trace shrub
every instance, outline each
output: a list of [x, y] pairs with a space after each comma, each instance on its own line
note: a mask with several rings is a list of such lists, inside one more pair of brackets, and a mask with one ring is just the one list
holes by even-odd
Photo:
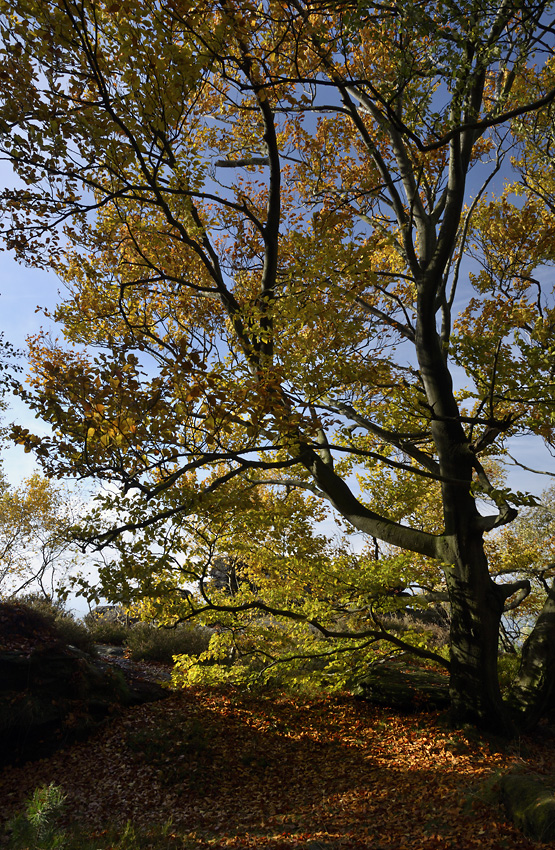
[[25, 595], [14, 600], [38, 613], [54, 627], [60, 638], [64, 643], [74, 646], [87, 653], [94, 653], [94, 647], [95, 641], [84, 624], [77, 621], [72, 614], [65, 609], [63, 604], [48, 597], [36, 595]]
[[506, 653], [498, 656], [498, 668], [499, 682], [502, 693], [506, 696], [509, 696], [514, 680], [517, 675], [521, 660], [520, 654], [514, 653]]
[[174, 655], [198, 655], [208, 648], [210, 633], [206, 628], [197, 625], [184, 623], [172, 628], [161, 628], [145, 623], [140, 623], [132, 627], [129, 631], [125, 641], [131, 652], [131, 659], [136, 660], [150, 660], [171, 663]]
[[70, 616], [61, 602], [50, 597], [38, 594], [27, 594], [14, 597], [11, 601], [25, 606], [37, 612], [52, 623], [59, 617]]
[[71, 615], [67, 614], [56, 619], [54, 625], [65, 643], [69, 644], [76, 647], [85, 652], [92, 654], [95, 652], [94, 641], [86, 627], [81, 623], [76, 621]]
[[101, 617], [93, 617], [85, 616], [86, 627], [94, 642], [98, 644], [105, 644], [117, 646], [123, 645], [129, 635], [130, 630], [129, 627], [121, 623]]

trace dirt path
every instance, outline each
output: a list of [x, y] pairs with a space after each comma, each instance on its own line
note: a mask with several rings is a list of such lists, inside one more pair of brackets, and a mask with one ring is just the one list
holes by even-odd
[[125, 675], [129, 677], [143, 679], [154, 684], [165, 683], [169, 682], [171, 678], [171, 665], [150, 661], [133, 661], [121, 646], [97, 645], [96, 649], [102, 660], [109, 663], [122, 670]]

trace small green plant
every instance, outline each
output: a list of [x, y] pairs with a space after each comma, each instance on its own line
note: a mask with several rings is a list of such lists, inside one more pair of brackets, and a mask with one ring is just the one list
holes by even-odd
[[67, 845], [66, 835], [59, 827], [61, 817], [65, 810], [65, 796], [59, 787], [51, 783], [50, 785], [37, 788], [27, 803], [25, 810], [14, 817], [8, 824], [8, 828], [11, 832], [10, 847], [15, 850], [60, 850]]
[[127, 821], [123, 832], [117, 843], [114, 846], [114, 850], [136, 850], [141, 846], [138, 842], [138, 837], [134, 827], [130, 821]]
[[155, 824], [149, 827], [136, 826], [129, 820], [124, 826], [108, 823], [99, 832], [91, 832], [90, 828], [78, 823], [72, 823], [65, 838], [65, 844], [39, 844], [33, 836], [24, 838], [23, 843], [8, 845], [19, 850], [60, 850], [63, 846], [63, 850], [173, 850], [183, 850], [197, 848], [196, 840], [192, 845], [186, 836], [174, 830], [171, 818], [162, 825]]

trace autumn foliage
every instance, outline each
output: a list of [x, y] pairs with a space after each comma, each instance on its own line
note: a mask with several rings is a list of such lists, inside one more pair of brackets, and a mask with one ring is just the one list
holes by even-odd
[[[353, 665], [366, 667], [371, 651], [410, 650], [449, 669], [453, 708], [460, 717], [510, 734], [538, 723], [549, 708], [555, 679], [553, 576], [547, 575], [508, 704], [503, 701], [498, 678], [498, 644], [504, 618], [531, 594], [530, 576], [497, 571], [485, 544], [535, 499], [505, 485], [502, 471], [514, 441], [531, 433], [554, 445], [553, 331], [555, 319], [552, 285], [543, 272], [552, 263], [553, 203], [551, 157], [554, 8], [550, 2], [509, 4], [478, 0], [400, 3], [251, 2], [247, 0], [149, 2], [2, 0], [0, 149], [17, 176], [3, 194], [4, 242], [25, 262], [53, 267], [69, 289], [53, 316], [63, 328], [63, 341], [38, 333], [31, 342], [32, 375], [21, 393], [53, 430], [45, 439], [16, 426], [13, 437], [40, 458], [49, 474], [78, 476], [108, 483], [81, 536], [106, 552], [96, 593], [166, 609], [168, 619], [205, 615], [227, 629], [224, 657], [240, 630], [271, 623], [294, 655], [312, 654], [315, 632], [338, 659], [354, 646]], [[386, 624], [392, 599], [409, 592], [418, 607], [446, 600], [450, 616], [449, 653], [412, 633], [401, 635]], [[227, 600], [213, 594], [206, 577], [215, 558], [244, 552], [252, 538], [241, 597]], [[310, 519], [321, 519], [320, 501], [369, 542], [350, 559], [349, 544], [323, 542]], [[189, 582], [200, 582], [195, 601], [185, 593]]]

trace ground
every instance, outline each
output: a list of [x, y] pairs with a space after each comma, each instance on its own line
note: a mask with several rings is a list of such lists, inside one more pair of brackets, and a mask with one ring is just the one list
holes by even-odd
[[[343, 848], [378, 850], [452, 850], [537, 848], [507, 820], [503, 810], [487, 802], [484, 781], [510, 769], [549, 775], [555, 763], [555, 740], [545, 733], [510, 745], [466, 730], [454, 731], [438, 711], [401, 714], [346, 695], [319, 697], [244, 693], [234, 690], [193, 689], [175, 693], [165, 700], [122, 710], [92, 737], [42, 760], [4, 769], [0, 777], [1, 820], [20, 810], [35, 788], [55, 782], [69, 797], [65, 828], [76, 822], [98, 850], [125, 845], [110, 843], [106, 830], [114, 826], [123, 833], [126, 823], [144, 837], [140, 847], [282, 850], [337, 850]], [[163, 827], [164, 844], [146, 838]]]

